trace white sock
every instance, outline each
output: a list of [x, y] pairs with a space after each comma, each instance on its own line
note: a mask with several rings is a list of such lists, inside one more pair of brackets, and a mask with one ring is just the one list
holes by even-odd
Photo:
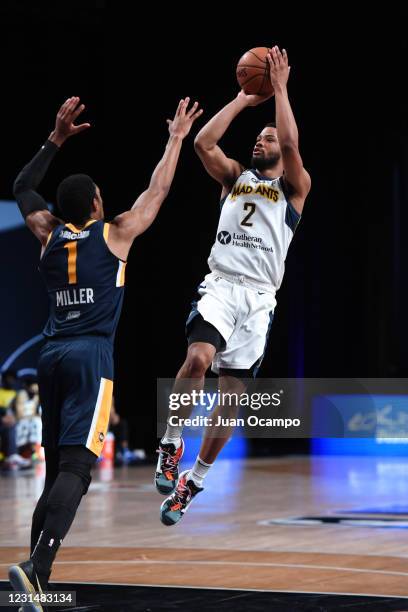
[[180, 447], [181, 443], [181, 438], [182, 426], [172, 426], [168, 424], [166, 430], [165, 434], [162, 439], [160, 443], [167, 444], [171, 443], [175, 445], [176, 451]]
[[195, 485], [201, 488], [205, 477], [207, 473], [212, 465], [205, 462], [198, 456], [193, 467], [190, 471], [188, 479], [192, 479]]

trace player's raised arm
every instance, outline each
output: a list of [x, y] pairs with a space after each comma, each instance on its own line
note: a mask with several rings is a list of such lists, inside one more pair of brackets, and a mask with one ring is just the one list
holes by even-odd
[[72, 97], [65, 101], [57, 113], [55, 127], [48, 139], [31, 161], [20, 171], [13, 185], [13, 193], [22, 214], [29, 229], [33, 232], [43, 245], [45, 245], [50, 231], [57, 225], [62, 222], [49, 212], [45, 200], [36, 190], [43, 179], [55, 155], [66, 139], [73, 135], [81, 132], [91, 126], [88, 122], [76, 126], [74, 122], [85, 107], [83, 104], [79, 105], [80, 98]]
[[188, 109], [190, 98], [181, 99], [173, 120], [167, 120], [170, 135], [163, 155], [152, 175], [149, 186], [138, 198], [130, 210], [115, 217], [111, 225], [108, 242], [110, 247], [116, 253], [124, 248], [129, 249], [134, 238], [142, 233], [151, 225], [158, 213], [170, 189], [174, 176], [180, 153], [183, 139], [188, 135], [195, 120], [202, 114], [202, 110], [198, 110], [198, 103], [196, 102]]
[[194, 143], [195, 149], [208, 173], [217, 181], [222, 185], [224, 189], [229, 190], [236, 179], [242, 173], [243, 167], [238, 161], [227, 157], [217, 143], [222, 137], [233, 120], [243, 109], [249, 106], [255, 106], [259, 104], [270, 97], [270, 95], [265, 96], [253, 95], [247, 95], [244, 91], [240, 91], [236, 98], [223, 107], [209, 122], [205, 124], [196, 137]]
[[288, 96], [287, 85], [290, 70], [286, 49], [281, 52], [276, 45], [267, 56], [270, 68], [270, 79], [275, 91], [276, 117], [276, 130], [281, 151], [284, 170], [284, 180], [288, 185], [291, 196], [291, 201], [297, 212], [301, 214], [306, 196], [309, 192], [311, 184], [310, 176], [304, 168], [299, 150], [298, 137], [298, 130]]

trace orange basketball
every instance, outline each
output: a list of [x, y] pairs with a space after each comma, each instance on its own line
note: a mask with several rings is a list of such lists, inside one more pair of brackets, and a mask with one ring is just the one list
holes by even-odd
[[270, 81], [269, 70], [269, 64], [266, 56], [270, 49], [266, 47], [258, 47], [251, 49], [244, 53], [237, 64], [236, 73], [237, 79], [240, 86], [246, 94], [250, 94], [265, 95], [273, 93], [273, 87]]

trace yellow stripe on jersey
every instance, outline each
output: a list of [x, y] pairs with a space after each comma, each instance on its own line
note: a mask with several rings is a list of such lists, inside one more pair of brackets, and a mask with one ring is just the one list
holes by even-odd
[[104, 223], [103, 236], [106, 243], [108, 242], [109, 231], [110, 229], [110, 224], [108, 223]]
[[96, 219], [90, 219], [85, 225], [83, 229], [87, 228], [89, 226], [97, 221]]
[[53, 231], [51, 231], [48, 235], [46, 243], [45, 247], [46, 246], [47, 246], [52, 236]]
[[125, 282], [125, 272], [126, 262], [119, 260], [119, 262], [116, 280], [116, 287], [119, 287], [124, 286]]
[[77, 284], [77, 265], [76, 267], [77, 259], [77, 249], [78, 241], [73, 241], [75, 242], [67, 243], [63, 247], [68, 249], [68, 284]]
[[92, 224], [96, 222], [96, 219], [91, 219], [85, 224], [83, 228], [79, 229], [73, 224], [69, 223], [66, 224], [66, 227], [70, 229], [73, 233], [79, 233]]
[[68, 228], [74, 233], [80, 233], [80, 231], [83, 231], [77, 228], [72, 224], [71, 223], [67, 223], [66, 226]]
[[108, 427], [110, 411], [112, 403], [113, 387], [113, 381], [105, 378], [101, 378], [99, 390], [91, 426], [86, 443], [86, 447], [97, 456], [101, 454]]

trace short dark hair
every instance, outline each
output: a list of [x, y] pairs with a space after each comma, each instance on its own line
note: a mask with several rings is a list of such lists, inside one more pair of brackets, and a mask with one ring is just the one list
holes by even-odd
[[67, 177], [59, 184], [57, 192], [57, 203], [60, 210], [65, 221], [71, 222], [75, 224], [82, 224], [90, 218], [92, 207], [92, 203], [96, 193], [96, 186], [92, 178], [85, 174], [75, 174]]
[[15, 383], [17, 379], [17, 374], [15, 370], [13, 369], [8, 369], [2, 372], [1, 373], [1, 384], [0, 386], [4, 386], [4, 388], [8, 388], [10, 387], [8, 386], [14, 384], [9, 380], [13, 378]]
[[26, 388], [32, 385], [33, 384], [38, 384], [38, 381], [36, 376], [32, 375], [25, 375], [21, 380], [23, 384]]
[[274, 122], [270, 122], [266, 124], [265, 123], [265, 127], [271, 127], [276, 128], [276, 123]]

